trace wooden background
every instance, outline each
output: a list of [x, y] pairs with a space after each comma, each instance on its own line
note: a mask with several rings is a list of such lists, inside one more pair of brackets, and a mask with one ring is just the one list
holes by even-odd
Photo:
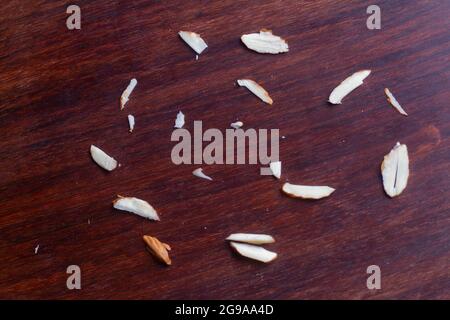
[[[257, 299], [313, 299], [450, 298], [450, 218], [449, 183], [450, 137], [449, 89], [450, 63], [450, 1], [376, 1], [382, 11], [382, 29], [370, 31], [366, 26], [368, 1], [233, 1], [150, 1], [75, 1], [82, 9], [82, 30], [68, 31], [65, 24], [68, 1], [7, 1], [0, 7], [0, 298], [29, 299], [123, 299]], [[204, 128], [226, 128], [238, 118], [249, 128], [278, 128], [286, 138], [279, 143], [284, 179], [294, 183], [330, 185], [338, 189], [331, 197], [313, 202], [288, 198], [279, 192], [282, 182], [259, 174], [259, 165], [222, 165], [202, 166], [214, 183], [192, 176], [193, 165], [175, 166], [171, 161], [171, 134], [177, 111], [186, 113], [186, 128], [192, 130], [194, 120], [202, 120]], [[391, 200], [383, 192], [379, 169], [383, 156], [399, 141], [408, 145], [412, 172], [408, 187], [400, 197]], [[268, 232], [278, 241], [266, 247], [279, 253], [277, 260], [267, 266], [235, 255], [224, 240], [231, 232]], [[240, 34], [254, 32], [265, 26], [289, 41], [290, 53], [279, 55], [259, 55], [248, 50], [240, 43]], [[135, 196], [149, 201], [159, 211], [162, 221], [155, 223], [111, 208], [116, 194]], [[370, 77], [338, 107], [326, 103], [330, 91], [351, 73], [366, 68], [374, 70]], [[152, 260], [141, 239], [144, 234], [154, 235], [172, 246], [173, 266], [165, 267]], [[274, 101], [273, 107], [264, 104], [244, 89], [235, 87], [236, 78], [255, 78], [269, 91]], [[121, 162], [122, 167], [108, 174], [93, 163], [89, 154], [89, 145], [96, 144]], [[179, 29], [200, 32], [210, 47], [195, 61], [195, 53], [178, 38]], [[373, 263], [382, 267], [382, 289], [375, 292], [366, 289], [366, 268]], [[66, 268], [73, 263], [82, 269], [82, 289], [71, 291], [66, 288]], [[382, 88], [389, 87], [411, 116], [401, 116], [387, 104]], [[125, 111], [119, 111], [119, 96], [133, 76], [139, 80]], [[136, 131], [128, 134], [127, 114], [136, 115]]]

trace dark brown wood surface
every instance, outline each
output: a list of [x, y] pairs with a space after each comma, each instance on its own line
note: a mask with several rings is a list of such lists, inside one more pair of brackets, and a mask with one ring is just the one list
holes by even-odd
[[[450, 121], [450, 1], [380, 1], [382, 30], [366, 29], [368, 1], [186, 1], [182, 0], [76, 1], [82, 11], [81, 31], [68, 31], [65, 25], [67, 5], [64, 1], [8, 1], [2, 3], [0, 10], [0, 298], [95, 299], [99, 298], [162, 299], [237, 299], [242, 298], [297, 299], [450, 298], [450, 203], [449, 199]], [[226, 128], [238, 118], [249, 128], [278, 128], [286, 138], [280, 141], [280, 156], [283, 163], [283, 181], [260, 175], [258, 165], [204, 165], [205, 172], [216, 180], [211, 182], [191, 176], [195, 165], [174, 165], [171, 160], [171, 134], [176, 114], [181, 109], [186, 115], [186, 128], [192, 130], [194, 120], [202, 120], [204, 128]], [[379, 169], [383, 156], [399, 141], [408, 145], [412, 171], [408, 187], [400, 197], [391, 200], [383, 192]], [[264, 232], [274, 236], [277, 242], [266, 247], [279, 253], [279, 258], [267, 266], [236, 256], [224, 240], [231, 232]], [[291, 51], [281, 55], [259, 55], [243, 47], [239, 36], [267, 27], [288, 40]], [[160, 212], [161, 222], [153, 222], [111, 208], [116, 194], [135, 196], [149, 201]], [[331, 197], [313, 202], [288, 198], [279, 191], [284, 180], [296, 183], [334, 186], [337, 190]], [[364, 68], [372, 69], [372, 75], [338, 107], [327, 104], [329, 92], [349, 74]], [[148, 233], [172, 245], [172, 267], [159, 265], [146, 251], [141, 237]], [[247, 77], [257, 80], [269, 91], [275, 102], [272, 107], [264, 104], [244, 89], [235, 87], [234, 80]], [[93, 163], [89, 154], [89, 145], [96, 144], [121, 162], [122, 167], [108, 174]], [[178, 30], [198, 31], [210, 46], [196, 62], [194, 52], [178, 38]], [[366, 267], [375, 264], [381, 267], [382, 290], [371, 291], [366, 288]], [[82, 290], [66, 289], [66, 266], [79, 264], [82, 274]], [[388, 86], [411, 116], [401, 117], [387, 103], [382, 89]], [[119, 111], [118, 98], [133, 76], [139, 81], [124, 112]], [[136, 115], [136, 131], [128, 134], [127, 114]]]

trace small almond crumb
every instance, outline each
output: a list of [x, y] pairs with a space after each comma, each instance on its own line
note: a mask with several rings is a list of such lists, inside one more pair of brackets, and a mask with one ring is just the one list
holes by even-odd
[[171, 247], [167, 244], [160, 242], [157, 238], [146, 235], [145, 236], [144, 234], [143, 239], [146, 244], [149, 251], [159, 260], [167, 265], [171, 265], [172, 263], [168, 253], [171, 249]]
[[178, 112], [177, 117], [175, 121], [175, 125], [174, 127], [179, 129], [183, 127], [185, 123], [185, 116], [180, 110], [179, 113]]
[[235, 129], [239, 129], [243, 126], [243, 122], [239, 121], [233, 123], [231, 123], [230, 126]]

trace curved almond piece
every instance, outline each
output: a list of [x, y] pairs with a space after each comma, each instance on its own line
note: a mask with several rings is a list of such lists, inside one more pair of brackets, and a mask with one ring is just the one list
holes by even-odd
[[248, 79], [239, 79], [241, 80], [237, 80], [238, 85], [242, 87], [243, 86], [247, 88], [249, 90], [255, 95], [263, 101], [271, 105], [273, 104], [273, 101], [268, 92], [261, 86], [256, 82], [252, 80]]
[[238, 242], [243, 242], [253, 244], [264, 244], [276, 242], [272, 236], [264, 234], [258, 234], [238, 233], [234, 233], [236, 234], [232, 234], [226, 238], [226, 240]]
[[397, 143], [387, 156], [385, 156], [381, 166], [381, 170], [383, 181], [383, 186], [385, 191], [390, 197], [394, 197], [400, 195], [406, 187], [407, 185], [409, 174], [409, 159], [408, 155], [407, 146], [398, 142]]
[[245, 257], [266, 263], [270, 262], [277, 258], [277, 253], [267, 250], [262, 247], [257, 246], [248, 244], [234, 242], [230, 242], [230, 245], [241, 255]]
[[147, 202], [143, 200], [137, 198], [131, 197], [126, 197], [118, 196], [118, 198], [113, 201], [113, 207], [116, 209], [125, 211], [133, 213], [145, 218], [147, 218], [151, 220], [155, 220], [159, 221], [160, 219], [155, 209]]
[[370, 76], [371, 70], [364, 70], [357, 72], [350, 76], [340, 83], [331, 93], [329, 97], [329, 102], [333, 104], [341, 104], [342, 99], [351, 92], [358, 87], [363, 84], [364, 79]]
[[152, 254], [159, 260], [163, 262], [167, 265], [171, 265], [172, 264], [171, 260], [169, 256], [168, 250], [171, 250], [170, 246], [164, 243], [160, 242], [157, 238], [146, 235], [144, 235], [143, 238], [144, 242], [146, 243], [147, 247]]
[[204, 179], [208, 180], [213, 181], [213, 179], [205, 174], [204, 175], [203, 170], [202, 168], [198, 168], [196, 169], [192, 172], [194, 176]]
[[193, 32], [185, 31], [179, 31], [179, 33], [178, 33], [183, 40], [198, 54], [200, 54], [208, 47], [205, 41], [201, 38], [199, 34]]
[[396, 99], [387, 87], [386, 89], [385, 87], [384, 91], [387, 97], [388, 102], [401, 114], [405, 116], [409, 116], [408, 115], [405, 110], [404, 110]]
[[309, 199], [320, 199], [328, 196], [335, 191], [335, 189], [327, 186], [314, 186], [296, 185], [288, 183], [285, 183], [282, 188], [283, 192], [288, 195], [296, 198]]
[[285, 40], [278, 36], [273, 35], [271, 30], [262, 29], [259, 33], [245, 34], [241, 36], [241, 40], [246, 46], [248, 48], [259, 53], [267, 54], [276, 54], [290, 51], [287, 43]]
[[91, 145], [90, 149], [90, 153], [92, 158], [99, 166], [108, 171], [112, 171], [116, 168], [118, 164], [116, 160], [108, 155], [103, 151], [99, 148], [93, 145]]
[[239, 121], [237, 121], [230, 124], [230, 126], [234, 129], [239, 129], [244, 125], [243, 122]]

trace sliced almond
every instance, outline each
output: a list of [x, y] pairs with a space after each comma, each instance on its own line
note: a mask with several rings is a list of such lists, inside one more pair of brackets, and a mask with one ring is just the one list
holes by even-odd
[[132, 132], [133, 132], [135, 125], [135, 117], [132, 115], [128, 115], [129, 129], [130, 134]]
[[125, 105], [129, 100], [129, 97], [137, 84], [137, 80], [134, 78], [132, 78], [129, 84], [122, 94], [120, 100], [121, 110], [124, 109]]
[[288, 183], [284, 183], [282, 190], [285, 194], [296, 198], [309, 199], [320, 199], [328, 196], [335, 191], [335, 189], [327, 186], [314, 186], [296, 185]]
[[405, 110], [404, 110], [396, 99], [387, 87], [386, 89], [385, 87], [384, 91], [387, 97], [388, 102], [401, 114], [407, 116], [409, 116], [408, 115]]
[[236, 234], [232, 234], [226, 238], [226, 240], [238, 242], [243, 242], [253, 244], [264, 244], [276, 242], [272, 236], [264, 234], [258, 234], [238, 233], [234, 233]]
[[193, 32], [185, 31], [179, 31], [179, 34], [182, 39], [198, 54], [200, 54], [208, 47], [205, 41], [201, 38], [199, 34]]
[[213, 180], [212, 178], [208, 176], [203, 173], [203, 169], [202, 168], [199, 168], [195, 169], [192, 173], [193, 175], [198, 177], [204, 179], [212, 181]]
[[273, 104], [273, 101], [268, 92], [261, 86], [256, 82], [252, 80], [248, 79], [239, 79], [241, 80], [237, 80], [238, 85], [242, 87], [243, 86], [245, 87], [258, 97], [263, 101], [271, 105]]
[[116, 160], [108, 155], [103, 151], [97, 147], [93, 145], [91, 145], [90, 150], [91, 156], [94, 161], [101, 167], [106, 170], [110, 171], [114, 170], [117, 166], [118, 164]]
[[263, 53], [276, 54], [290, 51], [287, 43], [285, 40], [278, 36], [273, 35], [271, 30], [262, 29], [259, 33], [245, 34], [241, 36], [241, 40], [246, 46], [246, 47], [259, 53]]
[[118, 195], [117, 199], [113, 201], [113, 207], [116, 209], [125, 211], [130, 212], [151, 220], [155, 220], [159, 221], [160, 219], [155, 209], [147, 202], [143, 200], [133, 197], [123, 197]]
[[160, 242], [157, 238], [146, 235], [144, 235], [143, 238], [144, 242], [146, 243], [147, 247], [152, 254], [159, 260], [163, 262], [167, 265], [171, 265], [171, 260], [169, 256], [168, 250], [171, 250], [170, 246], [164, 243]]
[[230, 126], [235, 129], [238, 129], [242, 127], [243, 126], [243, 122], [239, 121], [236, 122], [232, 123], [231, 122]]
[[185, 122], [185, 116], [180, 110], [179, 113], [178, 112], [177, 117], [175, 121], [175, 126], [173, 127], [178, 128], [182, 128], [184, 126]]
[[273, 175], [274, 176], [278, 179], [280, 179], [281, 175], [281, 161], [270, 162], [270, 169]]
[[351, 92], [358, 87], [363, 84], [364, 79], [370, 76], [371, 70], [364, 70], [357, 72], [350, 76], [340, 83], [331, 93], [329, 97], [329, 102], [333, 104], [341, 104], [342, 99]]
[[230, 242], [230, 245], [241, 255], [245, 257], [266, 263], [270, 262], [277, 258], [277, 253], [267, 250], [262, 247], [248, 244], [234, 242]]
[[406, 187], [407, 185], [409, 174], [409, 160], [407, 146], [398, 142], [397, 143], [387, 156], [385, 156], [381, 166], [381, 170], [383, 181], [384, 190], [390, 197], [394, 197], [400, 195]]

